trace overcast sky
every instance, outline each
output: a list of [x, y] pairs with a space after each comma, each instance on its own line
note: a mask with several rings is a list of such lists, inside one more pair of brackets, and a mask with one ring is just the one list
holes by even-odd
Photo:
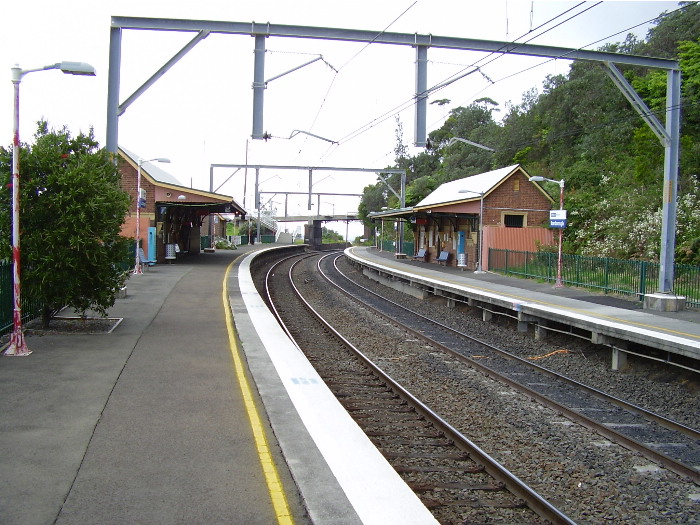
[[[172, 164], [160, 166], [188, 186], [208, 190], [210, 163], [245, 163], [256, 164], [380, 168], [393, 164], [397, 115], [401, 121], [410, 155], [421, 151], [413, 147], [415, 76], [415, 50], [410, 47], [312, 40], [269, 38], [266, 43], [266, 80], [321, 55], [325, 58], [268, 84], [265, 94], [264, 129], [275, 138], [268, 141], [251, 140], [252, 125], [253, 37], [211, 34], [126, 110], [120, 121], [119, 144], [143, 158], [168, 157]], [[632, 28], [678, 6], [678, 2], [642, 1], [571, 2], [510, 0], [473, 1], [461, 0], [357, 0], [342, 2], [331, 0], [66, 0], [24, 0], [5, 3], [0, 38], [0, 66], [4, 67], [6, 81], [0, 84], [0, 142], [8, 147], [12, 142], [12, 86], [9, 69], [16, 63], [26, 70], [66, 60], [88, 62], [97, 69], [97, 77], [77, 77], [49, 71], [28, 74], [22, 81], [20, 93], [20, 134], [23, 142], [32, 142], [36, 121], [44, 117], [54, 127], [67, 126], [73, 134], [93, 128], [100, 145], [105, 143], [109, 32], [111, 15], [252, 22], [426, 34], [500, 41], [516, 41], [572, 48], [598, 49], [604, 42], [622, 42], [629, 31], [644, 39], [649, 25]], [[545, 75], [567, 73], [569, 61], [517, 57], [485, 58], [485, 54], [429, 49], [428, 86], [433, 86], [475, 63], [482, 66], [481, 70], [435, 93], [429, 100], [450, 99], [448, 106], [428, 105], [428, 132], [441, 126], [450, 110], [486, 96], [498, 102], [504, 115], [507, 102], [518, 104], [524, 91], [540, 87]], [[193, 33], [123, 31], [120, 103], [190, 40]], [[358, 193], [377, 178], [372, 174], [318, 172], [313, 191]], [[307, 191], [308, 172], [261, 172], [261, 191]], [[356, 211], [358, 199], [321, 197], [321, 213]], [[243, 202], [243, 175], [240, 171], [217, 191]], [[306, 198], [289, 200], [289, 214], [306, 213]], [[216, 170], [214, 188], [224, 182], [234, 170]], [[337, 145], [301, 134], [287, 139], [297, 129], [336, 141]], [[253, 208], [252, 186], [249, 182], [246, 206]], [[272, 200], [282, 214], [285, 201], [278, 196]]]

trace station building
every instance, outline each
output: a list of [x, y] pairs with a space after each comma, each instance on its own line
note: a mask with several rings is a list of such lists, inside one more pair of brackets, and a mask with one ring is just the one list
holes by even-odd
[[[143, 162], [140, 169], [141, 205], [139, 212], [140, 236], [142, 240], [142, 247], [148, 259], [163, 262], [174, 259], [177, 253], [199, 253], [202, 249], [202, 238], [217, 235], [224, 235], [216, 229], [223, 228], [223, 223], [212, 219], [215, 215], [224, 214], [228, 217], [245, 219], [245, 210], [230, 196], [185, 187], [174, 177], [161, 168], [154, 162]], [[122, 188], [130, 194], [132, 200], [130, 212], [122, 226], [122, 236], [136, 238], [138, 172], [139, 157], [120, 147], [118, 151]]]
[[370, 218], [377, 220], [398, 220], [409, 221], [414, 234], [415, 254], [424, 253], [423, 261], [437, 263], [441, 253], [447, 252], [448, 258], [445, 264], [472, 270], [476, 270], [480, 256], [482, 270], [488, 270], [488, 252], [490, 248], [524, 251], [536, 251], [539, 245], [555, 245], [554, 233], [549, 227], [549, 214], [554, 201], [540, 185], [529, 181], [529, 174], [518, 164], [445, 183], [412, 207], [369, 213]]

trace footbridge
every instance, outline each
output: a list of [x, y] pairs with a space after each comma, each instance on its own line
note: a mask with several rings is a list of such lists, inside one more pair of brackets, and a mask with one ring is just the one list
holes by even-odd
[[357, 211], [352, 212], [347, 212], [346, 214], [316, 215], [295, 215], [275, 216], [274, 220], [278, 222], [294, 222], [317, 221], [325, 222], [344, 221], [357, 221], [361, 220]]

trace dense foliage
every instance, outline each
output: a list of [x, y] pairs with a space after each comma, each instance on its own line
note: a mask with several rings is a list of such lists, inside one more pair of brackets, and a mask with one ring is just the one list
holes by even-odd
[[[21, 280], [23, 297], [32, 298], [44, 305], [42, 316], [47, 325], [52, 315], [66, 305], [82, 312], [91, 309], [103, 314], [114, 302], [116, 293], [123, 286], [128, 274], [118, 266], [127, 252], [127, 239], [120, 237], [121, 228], [129, 208], [130, 198], [121, 188], [118, 168], [105, 150], [100, 150], [91, 132], [74, 137], [65, 129], [58, 131], [50, 130], [45, 122], [40, 121], [33, 146], [23, 145], [20, 149], [20, 216]], [[0, 149], [0, 241], [0, 259], [11, 257], [11, 199], [12, 147]]]
[[344, 241], [344, 236], [337, 232], [329, 229], [324, 226], [322, 228], [322, 243], [332, 244], [335, 243], [340, 243]]
[[[630, 105], [599, 64], [575, 61], [566, 75], [548, 76], [540, 92], [535, 87], [526, 92], [520, 105], [507, 105], [502, 115], [498, 104], [489, 98], [479, 99], [467, 107], [457, 107], [440, 128], [429, 133], [431, 148], [411, 158], [405, 155], [406, 147], [396, 146], [396, 166], [408, 169], [407, 206], [415, 204], [440, 184], [518, 162], [531, 174], [566, 181], [566, 206], [570, 219], [565, 248], [568, 253], [635, 259], [657, 260], [659, 255], [664, 151], [661, 143]], [[629, 34], [624, 42], [603, 47], [605, 51], [679, 59], [682, 71], [681, 156], [679, 179], [676, 253], [678, 262], [700, 264], [700, 4], [682, 2], [679, 9], [660, 16], [643, 42]], [[666, 72], [629, 67], [621, 68], [624, 74], [661, 122], [665, 121]], [[361, 214], [380, 210], [382, 206], [397, 207], [398, 201], [381, 181], [366, 188], [360, 207]], [[459, 137], [495, 148], [493, 153], [459, 142], [447, 147], [451, 137]], [[551, 184], [552, 196], [558, 201], [559, 185]]]

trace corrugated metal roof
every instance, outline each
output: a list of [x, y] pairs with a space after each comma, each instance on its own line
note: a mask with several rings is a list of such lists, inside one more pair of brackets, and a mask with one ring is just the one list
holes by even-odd
[[[439, 206], [478, 199], [482, 193], [486, 195], [489, 193], [520, 166], [514, 165], [460, 179], [443, 184], [413, 207], [417, 210], [421, 208]], [[467, 190], [475, 193], [460, 193], [460, 190]]]
[[[175, 177], [158, 166], [158, 163], [144, 162], [141, 167], [142, 171], [146, 173], [159, 182], [167, 184], [171, 184], [179, 186], [183, 186], [183, 184]], [[127, 149], [120, 146], [119, 148], [137, 167], [140, 157]]]

